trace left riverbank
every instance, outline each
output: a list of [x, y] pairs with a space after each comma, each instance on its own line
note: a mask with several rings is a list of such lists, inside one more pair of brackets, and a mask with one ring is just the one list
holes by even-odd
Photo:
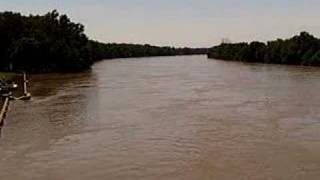
[[184, 55], [207, 54], [207, 48], [192, 48], [182, 47], [184, 48], [154, 46], [147, 44], [106, 43], [92, 40], [85, 34], [85, 26], [79, 23], [73, 21], [66, 15], [60, 14], [55, 10], [42, 15], [31, 15], [27, 16], [20, 13], [12, 12], [0, 12], [0, 60], [0, 71], [18, 71], [23, 70], [29, 73], [74, 72], [84, 71], [90, 69], [94, 62], [106, 59], [126, 58], [135, 57], [168, 56]]

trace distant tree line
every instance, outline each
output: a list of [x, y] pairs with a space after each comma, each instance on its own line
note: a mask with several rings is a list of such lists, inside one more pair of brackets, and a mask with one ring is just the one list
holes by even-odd
[[84, 25], [72, 22], [66, 15], [61, 15], [55, 10], [44, 15], [34, 15], [24, 16], [19, 13], [9, 12], [0, 12], [0, 71], [15, 71], [22, 70], [30, 72], [64, 72], [79, 71], [89, 69], [94, 62], [103, 59], [134, 57], [157, 56], [178, 55], [201, 54], [207, 54], [207, 49], [176, 48], [170, 47], [159, 47], [147, 45], [121, 44], [107, 44], [94, 41], [88, 39], [84, 32]]
[[204, 48], [189, 48], [185, 47], [185, 48], [164, 47], [152, 46], [148, 44], [143, 45], [135, 44], [124, 44], [108, 43], [108, 44], [90, 40], [88, 44], [90, 52], [90, 56], [95, 60], [109, 59], [120, 58], [143, 57], [160, 56], [169, 56], [186, 55], [208, 54], [208, 49]]
[[229, 43], [223, 43], [210, 49], [208, 55], [209, 58], [234, 61], [253, 62], [279, 64], [299, 65], [314, 66], [320, 66], [320, 39], [313, 36], [306, 32], [301, 32], [300, 35], [295, 36], [289, 39], [284, 40], [280, 39], [272, 41], [265, 43], [260, 42], [242, 43], [237, 43], [233, 44]]

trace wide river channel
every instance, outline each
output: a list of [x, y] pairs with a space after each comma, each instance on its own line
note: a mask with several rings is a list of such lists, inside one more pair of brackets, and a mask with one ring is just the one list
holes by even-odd
[[94, 65], [91, 71], [74, 74], [50, 74], [29, 76], [30, 82], [30, 90], [34, 98], [29, 102], [17, 101], [12, 102], [0, 140], [0, 179], [7, 180], [180, 180], [281, 180], [320, 179], [320, 68], [274, 65], [252, 64], [214, 60], [209, 60], [204, 56], [181, 56], [179, 57], [164, 57], [125, 59], [102, 61]]

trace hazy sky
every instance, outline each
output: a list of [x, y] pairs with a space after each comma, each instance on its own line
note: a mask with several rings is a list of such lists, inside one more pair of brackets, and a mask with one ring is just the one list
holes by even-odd
[[232, 42], [259, 40], [265, 41], [279, 37], [286, 38], [303, 31], [308, 31], [317, 36], [320, 36], [320, 13], [319, 9], [320, 5], [320, 0], [0, 0], [0, 10], [15, 11], [23, 12], [24, 14], [37, 13], [43, 13], [56, 8], [59, 12], [68, 14], [71, 19], [75, 21], [80, 22], [86, 26], [86, 32], [90, 38], [106, 42], [150, 43], [156, 45], [191, 46], [195, 47], [200, 46], [211, 46], [220, 43], [222, 38], [229, 38]]

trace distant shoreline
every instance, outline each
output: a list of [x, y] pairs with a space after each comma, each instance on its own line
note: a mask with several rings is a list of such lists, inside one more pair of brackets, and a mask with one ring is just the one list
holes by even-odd
[[229, 61], [237, 61], [254, 63], [277, 64], [291, 65], [314, 66], [320, 66], [320, 39], [313, 36], [306, 32], [303, 32], [296, 36], [292, 38], [284, 40], [280, 39], [274, 41], [270, 41], [266, 44], [261, 42], [243, 43], [223, 43], [210, 49], [208, 54], [208, 58], [213, 59], [217, 59]]

